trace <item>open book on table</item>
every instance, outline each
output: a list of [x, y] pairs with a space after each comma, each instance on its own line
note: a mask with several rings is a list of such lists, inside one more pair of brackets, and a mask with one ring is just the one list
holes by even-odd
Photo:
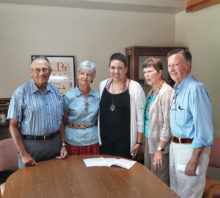
[[129, 169], [134, 165], [136, 161], [130, 160], [119, 158], [120, 159], [112, 158], [105, 158], [101, 157], [99, 158], [93, 158], [83, 159], [83, 160], [86, 165], [86, 167], [97, 166], [105, 166], [110, 167], [116, 165], [114, 166], [119, 166], [123, 168]]

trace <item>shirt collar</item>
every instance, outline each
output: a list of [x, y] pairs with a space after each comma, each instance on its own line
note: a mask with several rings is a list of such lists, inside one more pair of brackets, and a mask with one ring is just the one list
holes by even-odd
[[[34, 82], [33, 78], [30, 82], [31, 95], [32, 94], [33, 94], [37, 92], [44, 92], [38, 88]], [[45, 93], [49, 91], [52, 91], [48, 83], [47, 82]]]
[[174, 90], [180, 92], [186, 85], [191, 78], [192, 80], [192, 75], [190, 72], [186, 77], [179, 85], [175, 84], [174, 86]]
[[[83, 96], [83, 93], [77, 88], [79, 87], [76, 87], [75, 92], [75, 93], [77, 97], [82, 96]], [[95, 96], [94, 92], [95, 91], [90, 88], [90, 90], [88, 96]]]

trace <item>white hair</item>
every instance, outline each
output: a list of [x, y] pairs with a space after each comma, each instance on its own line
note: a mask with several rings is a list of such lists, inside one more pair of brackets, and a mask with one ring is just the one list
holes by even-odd
[[44, 60], [44, 61], [48, 62], [48, 66], [50, 70], [51, 68], [52, 70], [49, 59], [45, 56], [36, 56], [36, 58], [35, 56], [31, 62], [30, 68], [32, 68], [32, 63], [36, 60]]
[[93, 80], [95, 78], [96, 72], [96, 67], [94, 63], [87, 60], [82, 62], [81, 62], [77, 68], [77, 76], [81, 70], [87, 70], [91, 71], [93, 75]]

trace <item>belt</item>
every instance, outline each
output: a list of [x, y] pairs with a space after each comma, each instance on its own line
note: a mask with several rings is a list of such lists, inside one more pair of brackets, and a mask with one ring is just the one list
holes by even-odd
[[57, 132], [49, 134], [50, 135], [39, 136], [27, 135], [23, 135], [23, 139], [26, 140], [45, 140], [43, 141], [47, 140], [52, 139], [59, 134], [59, 131], [57, 131]]
[[90, 128], [94, 126], [96, 126], [96, 124], [88, 126], [84, 125], [77, 125], [69, 123], [67, 125], [71, 128], [84, 129]]
[[188, 143], [188, 144], [192, 143], [193, 139], [185, 138], [177, 138], [179, 137], [172, 136], [171, 139], [173, 142], [178, 143]]

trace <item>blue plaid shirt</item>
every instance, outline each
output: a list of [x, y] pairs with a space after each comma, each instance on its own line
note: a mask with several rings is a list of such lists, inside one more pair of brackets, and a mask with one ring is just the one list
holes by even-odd
[[22, 135], [43, 135], [53, 133], [59, 130], [62, 119], [63, 113], [63, 101], [58, 90], [53, 84], [47, 83], [45, 91], [39, 90], [32, 79], [22, 85], [18, 88], [16, 90], [13, 95], [11, 99], [7, 117], [9, 119], [13, 118], [19, 121], [19, 129]]

